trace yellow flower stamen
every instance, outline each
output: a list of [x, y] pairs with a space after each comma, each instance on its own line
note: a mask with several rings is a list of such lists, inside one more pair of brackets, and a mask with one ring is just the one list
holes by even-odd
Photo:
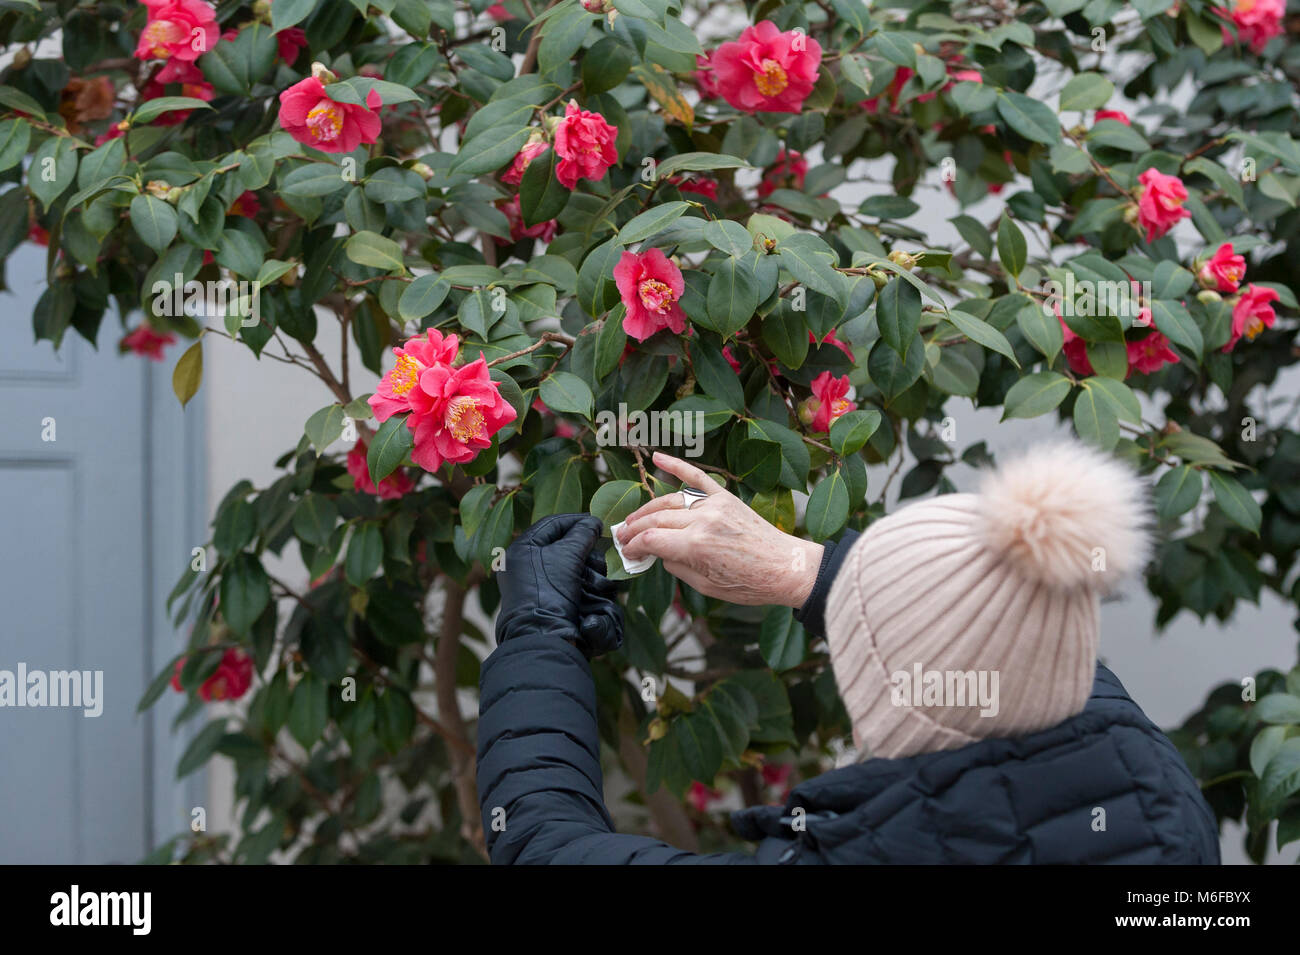
[[465, 396], [459, 396], [451, 401], [446, 412], [444, 422], [447, 429], [455, 439], [463, 443], [475, 438], [485, 437], [485, 420], [475, 399]]
[[344, 113], [339, 105], [328, 99], [322, 99], [307, 115], [306, 124], [318, 141], [323, 142], [330, 142], [337, 138], [341, 132], [344, 120]]
[[755, 74], [755, 83], [761, 93], [766, 96], [776, 96], [785, 90], [789, 84], [788, 77], [785, 71], [779, 63], [771, 59], [762, 60], [763, 74]]
[[417, 382], [419, 371], [419, 365], [417, 361], [408, 355], [403, 355], [398, 357], [396, 365], [390, 377], [391, 389], [395, 395], [404, 396], [410, 392]]

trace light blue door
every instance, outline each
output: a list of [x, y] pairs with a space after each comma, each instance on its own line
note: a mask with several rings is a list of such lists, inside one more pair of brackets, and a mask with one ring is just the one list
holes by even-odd
[[0, 706], [0, 863], [125, 863], [137, 861], [156, 843], [186, 828], [198, 781], [177, 784], [174, 769], [180, 739], [170, 733], [179, 700], [172, 698], [142, 717], [135, 706], [153, 674], [183, 646], [162, 612], [165, 598], [194, 547], [203, 543], [203, 489], [199, 481], [203, 409], [193, 403], [183, 415], [168, 383], [179, 345], [159, 364], [115, 350], [121, 324], [111, 311], [104, 319], [98, 353], [70, 329], [57, 355], [47, 341], [34, 346], [30, 315], [43, 286], [45, 249], [26, 244], [10, 257], [6, 277], [11, 290], [0, 294], [0, 656], [0, 671], [102, 671], [102, 714], [87, 718], [84, 707]]

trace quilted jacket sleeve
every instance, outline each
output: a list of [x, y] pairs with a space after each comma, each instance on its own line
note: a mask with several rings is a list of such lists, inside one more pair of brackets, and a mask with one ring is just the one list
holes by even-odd
[[[647, 837], [617, 834], [604, 803], [595, 690], [589, 665], [579, 650], [566, 642], [538, 634], [524, 634], [504, 642], [488, 658], [481, 673], [477, 780], [483, 824], [493, 864], [557, 863], [562, 864], [753, 864], [754, 858], [741, 852], [699, 856]], [[824, 632], [824, 605], [832, 580], [856, 535], [849, 531], [837, 546], [828, 542], [814, 590], [798, 613], [807, 628], [818, 636]]]
[[539, 635], [523, 635], [503, 643], [488, 657], [481, 675], [477, 781], [483, 822], [491, 860], [495, 864], [608, 864], [747, 863], [754, 859], [738, 853], [707, 856], [688, 853], [651, 838], [616, 833], [603, 800], [595, 690], [589, 666], [580, 651], [566, 642]]

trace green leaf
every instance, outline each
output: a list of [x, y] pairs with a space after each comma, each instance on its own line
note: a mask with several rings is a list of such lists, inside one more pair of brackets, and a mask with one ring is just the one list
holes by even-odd
[[779, 241], [778, 246], [781, 267], [790, 273], [796, 280], [813, 290], [831, 296], [842, 305], [846, 305], [846, 288], [841, 275], [835, 269], [838, 259], [834, 251], [821, 239], [806, 233], [796, 233]]
[[1083, 387], [1076, 399], [1073, 411], [1073, 418], [1077, 432], [1087, 441], [1105, 450], [1112, 450], [1119, 441], [1120, 433], [1118, 417], [1113, 403], [1090, 384], [1091, 379], [1082, 382]]
[[197, 392], [202, 379], [203, 363], [201, 342], [196, 342], [184, 352], [174, 368], [172, 379], [173, 391], [184, 408]]
[[1002, 333], [988, 323], [955, 307], [947, 314], [947, 320], [970, 340], [988, 349], [1007, 357], [1018, 369], [1020, 364], [1010, 343]]
[[656, 206], [637, 215], [623, 226], [618, 232], [618, 242], [625, 246], [650, 238], [662, 230], [670, 223], [688, 212], [691, 207], [686, 201], [673, 201]]
[[608, 528], [624, 520], [643, 503], [644, 489], [636, 482], [628, 480], [615, 480], [602, 485], [593, 495], [588, 509], [591, 514], [601, 519]]
[[1003, 418], [1029, 418], [1044, 414], [1056, 408], [1071, 391], [1071, 382], [1058, 372], [1042, 371], [1025, 377], [1016, 382], [1006, 394]]
[[1150, 303], [1152, 314], [1152, 321], [1156, 328], [1176, 344], [1181, 346], [1193, 354], [1198, 360], [1202, 357], [1204, 342], [1200, 328], [1181, 303], [1169, 300], [1155, 300]]
[[48, 211], [52, 202], [75, 182], [78, 160], [76, 149], [67, 136], [50, 136], [37, 148], [27, 172], [28, 187], [34, 197], [40, 200], [44, 210]]
[[917, 337], [922, 307], [920, 294], [911, 285], [900, 279], [895, 279], [886, 285], [877, 298], [877, 320], [882, 339], [903, 358], [907, 358], [907, 349]]
[[332, 499], [319, 494], [312, 493], [303, 498], [295, 509], [292, 521], [293, 531], [303, 542], [319, 547], [326, 546], [330, 540], [338, 520], [338, 508]]
[[354, 234], [347, 241], [345, 251], [350, 260], [360, 265], [378, 268], [391, 272], [405, 270], [401, 246], [394, 240], [369, 231], [362, 231]]
[[1004, 213], [999, 223], [997, 235], [997, 248], [1000, 261], [1009, 274], [1018, 278], [1027, 263], [1027, 245], [1024, 235], [1016, 224]]
[[523, 125], [515, 126], [505, 125], [486, 129], [461, 146], [451, 169], [452, 175], [476, 176], [495, 171], [509, 163], [526, 143], [532, 131], [531, 127]]
[[760, 303], [757, 277], [742, 258], [728, 257], [717, 265], [708, 287], [706, 302], [708, 316], [715, 330], [725, 339], [733, 335], [747, 324]]
[[744, 390], [736, 373], [727, 362], [720, 349], [701, 343], [698, 335], [692, 337], [688, 347], [692, 368], [699, 383], [708, 394], [721, 401], [732, 410], [738, 413], [743, 412], [745, 405]]
[[272, 16], [272, 28], [277, 32], [296, 25], [313, 12], [320, 0], [278, 0], [271, 10]]
[[1230, 520], [1255, 534], [1259, 533], [1262, 517], [1261, 508], [1247, 489], [1234, 478], [1216, 471], [1209, 471], [1208, 475], [1216, 502]]
[[594, 404], [594, 398], [590, 386], [576, 375], [568, 372], [556, 372], [542, 381], [539, 390], [541, 399], [546, 406], [555, 412], [579, 414], [590, 420]]
[[1157, 515], [1163, 520], [1171, 520], [1191, 510], [1199, 500], [1202, 492], [1202, 480], [1200, 472], [1186, 465], [1181, 465], [1166, 472], [1156, 484], [1154, 494]]
[[572, 193], [560, 183], [555, 173], [558, 157], [555, 148], [549, 148], [530, 162], [522, 177], [519, 193], [521, 215], [525, 224], [530, 227], [555, 218], [563, 212]]
[[839, 531], [847, 520], [849, 509], [849, 495], [847, 486], [840, 470], [836, 469], [821, 480], [816, 486], [809, 497], [805, 514], [805, 526], [813, 540], [824, 540]]
[[315, 448], [318, 455], [324, 453], [325, 449], [342, 435], [345, 416], [343, 407], [338, 402], [317, 410], [306, 422], [304, 432]]
[[270, 600], [270, 582], [260, 562], [253, 554], [241, 553], [234, 557], [222, 575], [220, 587], [220, 612], [233, 633], [245, 637]]
[[0, 122], [0, 173], [18, 164], [26, 154], [30, 142], [31, 126], [26, 120], [20, 118]]
[[847, 411], [832, 422], [829, 433], [831, 444], [837, 454], [844, 456], [854, 454], [862, 448], [878, 428], [882, 420], [881, 413], [873, 409]]
[[166, 112], [180, 110], [207, 109], [212, 108], [208, 102], [198, 98], [182, 96], [163, 96], [144, 102], [131, 116], [132, 123], [136, 125], [145, 125]]
[[446, 299], [450, 291], [450, 284], [442, 280], [439, 274], [428, 274], [417, 277], [403, 291], [398, 303], [399, 317], [405, 322], [417, 321], [434, 312]]
[[1109, 402], [1118, 417], [1140, 426], [1142, 422], [1140, 403], [1132, 390], [1118, 378], [1095, 376], [1086, 379], [1083, 383], [1085, 387], [1097, 392], [1099, 398]]
[[349, 185], [341, 167], [331, 162], [311, 162], [296, 167], [281, 175], [279, 180], [281, 193], [286, 196], [303, 198], [329, 195]]
[[704, 227], [703, 236], [715, 248], [729, 256], [736, 257], [743, 256], [753, 250], [753, 239], [748, 230], [735, 221], [722, 219], [709, 221]]
[[345, 561], [345, 576], [350, 585], [361, 588], [379, 568], [384, 552], [384, 543], [381, 528], [377, 522], [367, 521], [358, 525], [351, 536]]
[[807, 639], [803, 627], [793, 617], [793, 609], [788, 607], [771, 607], [765, 612], [759, 631], [759, 648], [764, 660], [771, 669], [779, 672], [791, 669], [803, 662], [806, 652]]
[[869, 378], [881, 391], [887, 402], [891, 402], [914, 384], [922, 375], [926, 366], [925, 348], [919, 336], [906, 348], [906, 356], [901, 355], [882, 339], [872, 346], [867, 362]]
[[659, 163], [656, 168], [656, 177], [661, 180], [680, 172], [695, 171], [713, 171], [740, 168], [752, 168], [751, 164], [745, 160], [734, 156], [709, 152], [688, 152], [675, 155]]
[[380, 425], [368, 448], [367, 465], [372, 481], [377, 485], [393, 473], [409, 455], [413, 447], [413, 435], [406, 423], [406, 415], [394, 415]]
[[1259, 720], [1266, 723], [1292, 725], [1300, 724], [1300, 696], [1277, 692], [1269, 694], [1260, 699], [1255, 707], [1255, 713]]
[[776, 485], [780, 477], [782, 465], [782, 456], [781, 445], [774, 441], [748, 438], [741, 441], [737, 448], [733, 465], [733, 471], [740, 480], [757, 491], [771, 491]]
[[182, 755], [177, 766], [177, 779], [183, 778], [201, 767], [213, 754], [225, 734], [226, 722], [225, 718], [217, 718], [209, 722], [191, 741]]
[[999, 94], [997, 101], [998, 112], [1011, 128], [1025, 138], [1035, 142], [1053, 145], [1061, 140], [1061, 127], [1056, 113], [1044, 103], [1018, 92], [1007, 91]]
[[1098, 73], [1086, 72], [1077, 74], [1067, 83], [1060, 95], [1060, 111], [1072, 110], [1085, 111], [1101, 108], [1109, 101], [1114, 92], [1114, 84]]
[[313, 674], [307, 673], [292, 690], [288, 727], [293, 738], [306, 749], [310, 750], [323, 733], [328, 721], [328, 685]]

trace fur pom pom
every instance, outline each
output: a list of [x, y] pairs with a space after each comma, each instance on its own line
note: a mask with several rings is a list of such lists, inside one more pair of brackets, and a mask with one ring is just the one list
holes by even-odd
[[1146, 486], [1131, 469], [1119, 461], [1073, 440], [1037, 447], [986, 476], [980, 490], [979, 532], [990, 548], [1004, 555], [1022, 575], [1061, 589], [1109, 590], [1125, 575], [1143, 566], [1148, 556], [1150, 540]]

